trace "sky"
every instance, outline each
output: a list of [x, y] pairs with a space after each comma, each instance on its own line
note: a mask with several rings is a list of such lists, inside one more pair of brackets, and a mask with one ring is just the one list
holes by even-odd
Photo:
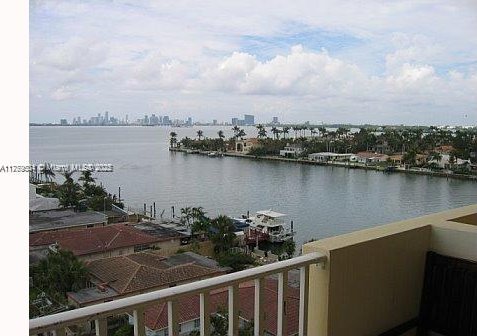
[[334, 1], [184, 1], [180, 0], [170, 1], [35, 1], [30, 2], [30, 122], [59, 122], [60, 118], [90, 117], [109, 110], [109, 115], [134, 119], [155, 113], [181, 119], [192, 116], [195, 121], [230, 121], [231, 117], [253, 114], [258, 122], [270, 122], [275, 115], [283, 122], [434, 125], [476, 125], [477, 118], [477, 2], [470, 0]]

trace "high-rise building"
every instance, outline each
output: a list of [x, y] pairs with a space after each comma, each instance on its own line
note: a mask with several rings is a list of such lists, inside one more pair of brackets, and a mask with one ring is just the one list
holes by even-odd
[[107, 110], [105, 113], [104, 123], [107, 124], [109, 123], [109, 113]]
[[61, 119], [60, 122], [60, 124], [64, 126], [64, 125], [68, 125], [68, 123], [66, 119]]
[[192, 118], [190, 117], [188, 117], [187, 121], [187, 125], [190, 126], [192, 126]]
[[143, 118], [143, 123], [144, 125], [148, 125], [149, 123], [149, 119], [148, 115], [145, 115], [144, 120]]
[[217, 125], [217, 120], [215, 119], [213, 119], [213, 125]]
[[279, 124], [278, 117], [273, 117], [272, 122], [272, 124]]
[[169, 116], [163, 116], [162, 124], [163, 123], [165, 125], [169, 125], [171, 124], [171, 120], [170, 120]]
[[245, 114], [244, 117], [244, 124], [247, 125], [253, 125], [255, 124], [254, 120], [254, 116], [253, 115], [249, 115]]
[[238, 118], [232, 118], [232, 122], [231, 120], [233, 126], [239, 125], [238, 124]]

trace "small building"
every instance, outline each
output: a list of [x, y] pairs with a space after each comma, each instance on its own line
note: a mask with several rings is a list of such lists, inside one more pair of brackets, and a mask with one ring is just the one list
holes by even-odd
[[261, 147], [261, 145], [258, 138], [249, 138], [247, 139], [242, 139], [244, 140], [237, 139], [235, 142], [235, 150], [237, 153], [248, 154], [252, 148], [257, 148]]
[[362, 152], [358, 152], [356, 155], [356, 161], [360, 163], [369, 164], [375, 164], [377, 163], [386, 161], [388, 159], [388, 155], [366, 151]]
[[167, 257], [162, 256], [154, 251], [136, 253], [85, 262], [90, 278], [90, 287], [74, 292], [67, 293], [69, 303], [76, 307], [82, 307], [118, 299], [128, 296], [140, 294], [204, 279], [226, 274], [230, 269], [221, 267], [213, 260], [192, 252], [188, 252]]
[[280, 150], [279, 154], [280, 156], [293, 158], [297, 157], [304, 151], [302, 147], [298, 145], [292, 144], [287, 144], [287, 146], [282, 150]]
[[32, 233], [46, 231], [51, 231], [67, 229], [72, 229], [89, 228], [107, 225], [107, 219], [104, 214], [94, 211], [76, 211], [70, 208], [66, 209], [47, 210], [30, 212], [29, 219], [29, 232]]
[[308, 155], [308, 159], [312, 161], [322, 162], [335, 161], [355, 161], [356, 157], [356, 155], [351, 153], [346, 153], [342, 154], [340, 153], [324, 152], [320, 152], [318, 153], [313, 153]]
[[439, 167], [443, 169], [449, 169], [453, 167], [451, 166], [468, 166], [470, 170], [470, 164], [471, 164], [470, 160], [465, 160], [458, 158], [454, 158], [452, 164], [451, 161], [452, 154], [441, 154], [440, 160], [437, 160], [433, 159], [428, 161], [429, 164], [435, 164]]
[[29, 241], [30, 251], [37, 250], [41, 247], [45, 249], [53, 248], [57, 248], [70, 251], [79, 258], [84, 261], [130, 254], [140, 251], [150, 249], [160, 249], [163, 239], [147, 234], [131, 225], [125, 224], [114, 224], [105, 226], [70, 230], [44, 231], [30, 234]]

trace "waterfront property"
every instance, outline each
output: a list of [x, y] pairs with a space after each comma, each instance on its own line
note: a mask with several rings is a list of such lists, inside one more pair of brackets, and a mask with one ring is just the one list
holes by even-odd
[[345, 154], [326, 152], [321, 152], [317, 153], [313, 153], [308, 155], [308, 159], [312, 161], [321, 162], [325, 163], [331, 161], [337, 161], [341, 162], [352, 161], [356, 161], [356, 155], [351, 153]]
[[247, 139], [237, 139], [235, 142], [235, 152], [243, 154], [247, 154], [254, 148], [259, 148], [261, 145], [258, 139], [256, 138], [249, 138]]
[[288, 157], [295, 158], [301, 155], [303, 151], [303, 149], [301, 146], [294, 144], [286, 144], [288, 145], [283, 148], [285, 149], [280, 150], [279, 155], [284, 157]]
[[46, 231], [51, 231], [67, 229], [76, 229], [98, 227], [103, 226], [107, 224], [107, 219], [104, 214], [94, 211], [76, 211], [73, 209], [67, 208], [69, 209], [63, 209], [49, 210], [30, 212], [29, 219], [29, 232], [32, 233]]
[[356, 157], [357, 162], [365, 164], [371, 164], [375, 163], [384, 162], [388, 159], [388, 155], [384, 154], [377, 153], [373, 152], [366, 151], [362, 152], [357, 152]]
[[145, 251], [126, 255], [89, 261], [85, 263], [90, 277], [90, 287], [74, 292], [67, 293], [69, 303], [76, 307], [82, 307], [118, 299], [124, 297], [175, 286], [186, 283], [225, 274], [229, 269], [219, 267], [215, 261], [191, 252], [187, 252], [169, 257], [164, 257], [153, 251]]
[[149, 249], [160, 249], [161, 243], [169, 238], [163, 239], [147, 234], [131, 225], [125, 224], [112, 224], [107, 226], [86, 228], [71, 230], [45, 231], [30, 234], [29, 239], [30, 251], [34, 251], [38, 254], [40, 249], [61, 249], [70, 251], [82, 260], [85, 261], [130, 254], [136, 252]]
[[[145, 312], [148, 308], [167, 303], [167, 335], [179, 335], [179, 311], [178, 302], [184, 298], [199, 294], [200, 325], [200, 335], [210, 335], [210, 315], [213, 305], [210, 300], [215, 290], [227, 287], [228, 325], [229, 335], [237, 335], [240, 324], [240, 284], [254, 281], [253, 309], [255, 335], [264, 335], [269, 322], [266, 317], [273, 319], [277, 326], [276, 335], [284, 335], [291, 321], [287, 316], [288, 298], [288, 270], [300, 268], [300, 279], [298, 311], [298, 335], [316, 336], [321, 335], [345, 336], [354, 335], [417, 335], [439, 334], [444, 335], [472, 335], [477, 327], [477, 322], [473, 315], [477, 308], [477, 248], [477, 205], [465, 207], [389, 224], [308, 243], [303, 246], [303, 255], [292, 259], [161, 290], [30, 320], [30, 335], [52, 330], [64, 335], [65, 327], [94, 320], [97, 336], [107, 335], [107, 316], [131, 312], [136, 335], [146, 335]], [[278, 274], [276, 315], [266, 303], [265, 278], [273, 274]], [[436, 309], [446, 306], [450, 309]]]

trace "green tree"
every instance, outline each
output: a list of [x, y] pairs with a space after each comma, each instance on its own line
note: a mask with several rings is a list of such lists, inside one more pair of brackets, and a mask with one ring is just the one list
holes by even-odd
[[170, 132], [170, 146], [171, 148], [175, 147], [175, 146], [177, 143], [177, 133], [175, 132]]
[[72, 177], [75, 171], [63, 172], [65, 180], [62, 185], [58, 186], [58, 196], [60, 205], [64, 207], [77, 206], [80, 200], [81, 188], [79, 184], [74, 181]]
[[198, 130], [197, 132], [197, 136], [200, 141], [203, 136], [203, 131], [202, 130]]
[[32, 277], [34, 286], [45, 292], [53, 298], [61, 302], [66, 302], [66, 293], [70, 291], [76, 291], [86, 286], [88, 275], [85, 265], [70, 251], [60, 250], [56, 252], [50, 251], [46, 258], [40, 261], [38, 265], [31, 267], [30, 276]]
[[233, 247], [235, 242], [236, 236], [234, 232], [234, 226], [232, 221], [228, 216], [220, 215], [212, 220], [210, 224], [210, 239], [214, 245], [214, 251], [217, 255], [227, 251], [229, 248]]

